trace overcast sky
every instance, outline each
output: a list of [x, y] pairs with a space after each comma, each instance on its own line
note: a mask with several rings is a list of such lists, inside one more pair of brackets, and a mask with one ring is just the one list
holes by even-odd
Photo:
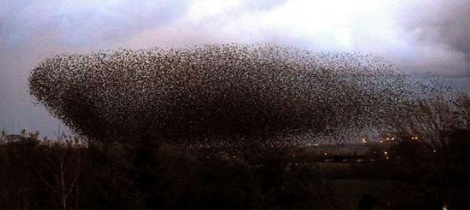
[[0, 0], [0, 129], [4, 128], [9, 132], [18, 132], [23, 128], [30, 130], [39, 130], [50, 136], [59, 124], [39, 105], [35, 106], [28, 93], [27, 78], [30, 71], [43, 59], [58, 53], [82, 53], [106, 49], [131, 48], [135, 49], [148, 48], [155, 46], [178, 46], [211, 43], [239, 42], [244, 43], [262, 42], [275, 43], [306, 48], [313, 51], [355, 51], [379, 55], [394, 63], [404, 72], [411, 74], [421, 74], [427, 72], [450, 76], [470, 76], [470, 1], [463, 0], [371, 1], [339, 1], [335, 0], [315, 1], [276, 0], [265, 3], [258, 1], [239, 0], [167, 1], [121, 1], [117, 0], [103, 1], [92, 1], [50, 0], [46, 1], [26, 0]]

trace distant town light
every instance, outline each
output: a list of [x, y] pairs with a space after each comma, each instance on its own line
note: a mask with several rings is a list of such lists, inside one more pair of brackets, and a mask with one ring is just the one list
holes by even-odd
[[384, 155], [387, 156], [388, 154], [388, 152], [386, 151], [384, 151]]

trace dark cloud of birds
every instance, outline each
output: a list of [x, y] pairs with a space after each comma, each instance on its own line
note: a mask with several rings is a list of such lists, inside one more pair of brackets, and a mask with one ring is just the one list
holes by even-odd
[[131, 50], [103, 51], [87, 54], [61, 54], [47, 59], [33, 70], [29, 80], [31, 94], [52, 113], [77, 132], [101, 141], [124, 141], [154, 135], [169, 141], [187, 141], [193, 139], [227, 140], [231, 141], [265, 139], [294, 132], [311, 132], [315, 133], [336, 132], [345, 128], [366, 126], [372, 124], [378, 125], [390, 113], [411, 98], [413, 93], [407, 89], [406, 83], [393, 66], [380, 58], [369, 55], [342, 53], [320, 54], [294, 48], [268, 44], [243, 45], [239, 44], [206, 45], [183, 48], [156, 48], [135, 51]]
[[38, 130], [51, 137], [58, 124], [41, 106], [33, 106], [29, 98], [27, 80], [29, 71], [45, 58], [58, 53], [85, 53], [102, 49], [112, 49], [125, 48], [140, 49], [152, 46], [179, 46], [210, 43], [272, 43], [306, 48], [318, 52], [350, 52], [357, 51], [382, 56], [393, 62], [406, 74], [420, 75], [424, 72], [436, 73], [440, 75], [461, 76], [469, 76], [469, 30], [468, 19], [469, 1], [463, 0], [446, 1], [442, 0], [426, 0], [401, 2], [391, 1], [301, 1], [279, 0], [260, 3], [251, 1], [188, 1], [184, 0], [170, 1], [148, 1], [136, 3], [132, 1], [69, 1], [53, 0], [45, 2], [26, 0], [0, 1], [0, 129], [4, 128], [10, 132], [18, 132], [23, 128], [30, 130]]

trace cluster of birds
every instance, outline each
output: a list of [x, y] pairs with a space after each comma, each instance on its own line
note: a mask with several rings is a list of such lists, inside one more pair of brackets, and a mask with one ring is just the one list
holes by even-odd
[[87, 54], [64, 54], [46, 59], [33, 70], [29, 78], [31, 94], [51, 112], [78, 133], [100, 141], [112, 141], [129, 142], [137, 138], [159, 138], [167, 141], [182, 142], [204, 139], [215, 142], [230, 141], [235, 142], [273, 139], [277, 136], [294, 132], [333, 133], [345, 128], [378, 124], [407, 100], [411, 94], [403, 77], [394, 66], [377, 57], [355, 53], [315, 53], [290, 47], [268, 44], [226, 44], [222, 45], [207, 45], [179, 48], [155, 48], [143, 50], [131, 50], [103, 51]]

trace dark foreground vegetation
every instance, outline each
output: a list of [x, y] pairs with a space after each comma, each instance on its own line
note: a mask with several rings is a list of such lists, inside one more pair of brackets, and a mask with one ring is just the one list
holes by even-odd
[[244, 148], [243, 152], [215, 148], [195, 149], [190, 150], [165, 144], [146, 145], [130, 148], [117, 144], [103, 145], [83, 141], [77, 138], [64, 138], [60, 141], [39, 140], [35, 135], [18, 135], [16, 139], [4, 140], [0, 146], [0, 207], [10, 209], [53, 208], [198, 208], [325, 208], [441, 208], [445, 205], [452, 208], [468, 209], [469, 187], [469, 149], [468, 130], [454, 130], [447, 135], [449, 139], [449, 165], [447, 171], [441, 171], [442, 157], [441, 151], [430, 152], [418, 141], [404, 137], [398, 142], [361, 144], [363, 153], [335, 153], [340, 146], [293, 148]]

